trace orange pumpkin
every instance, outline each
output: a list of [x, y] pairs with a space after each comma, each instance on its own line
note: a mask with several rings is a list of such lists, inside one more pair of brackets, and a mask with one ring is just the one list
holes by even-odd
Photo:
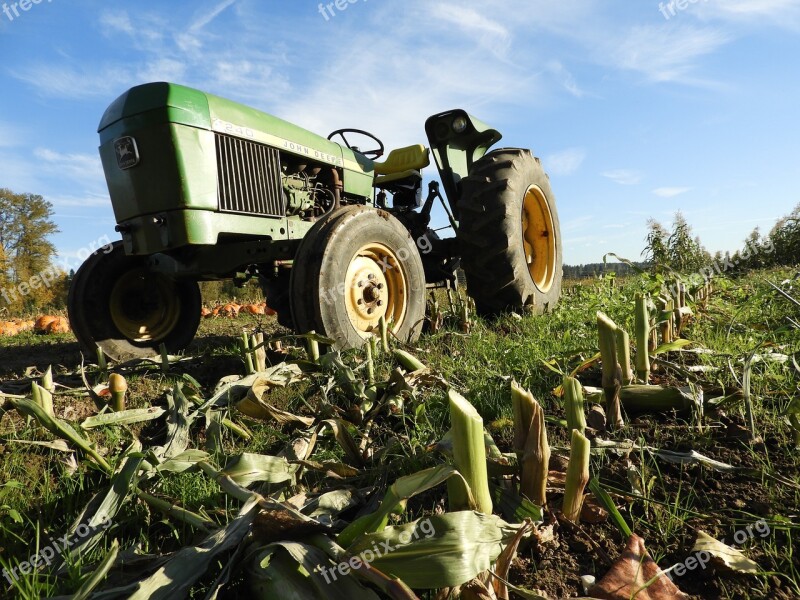
[[237, 317], [240, 310], [241, 306], [237, 304], [229, 303], [222, 307], [221, 312], [227, 316], [231, 318]]
[[57, 319], [58, 317], [50, 315], [40, 316], [35, 322], [34, 327], [35, 331], [42, 333], [46, 332], [48, 325]]
[[46, 334], [62, 334], [69, 333], [71, 330], [68, 322], [66, 318], [62, 317], [57, 317], [55, 320], [49, 323], [46, 329]]

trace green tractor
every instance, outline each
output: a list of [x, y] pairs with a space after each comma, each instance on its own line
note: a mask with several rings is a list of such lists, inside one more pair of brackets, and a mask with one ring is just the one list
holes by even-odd
[[[385, 145], [372, 134], [356, 129], [335, 130], [327, 139], [265, 113], [200, 91], [169, 83], [153, 83], [132, 88], [111, 104], [99, 125], [101, 157], [121, 240], [89, 257], [73, 278], [68, 303], [71, 325], [81, 345], [93, 354], [98, 346], [110, 359], [125, 360], [156, 355], [162, 343], [172, 353], [186, 348], [197, 331], [202, 310], [198, 281], [233, 280], [240, 284], [257, 277], [281, 324], [301, 333], [313, 331], [336, 340], [338, 348], [358, 347], [373, 334], [384, 316], [395, 336], [409, 342], [419, 337], [425, 317], [426, 288], [456, 283], [456, 271], [463, 268], [469, 293], [481, 314], [491, 315], [507, 310], [541, 312], [559, 301], [562, 272], [562, 252], [558, 216], [549, 181], [537, 158], [525, 149], [490, 149], [502, 135], [460, 109], [434, 115], [424, 124], [431, 149], [418, 145], [392, 150], [381, 163]], [[456, 237], [442, 239], [430, 226], [432, 208], [438, 199], [447, 212]], [[422, 172], [433, 153], [447, 201], [434, 180], [424, 190]]]

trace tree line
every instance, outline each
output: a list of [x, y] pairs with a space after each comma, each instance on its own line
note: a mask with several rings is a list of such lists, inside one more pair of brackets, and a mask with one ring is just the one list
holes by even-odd
[[3, 187], [0, 191], [0, 312], [12, 315], [37, 309], [50, 304], [63, 304], [67, 287], [67, 274], [53, 271], [52, 266], [57, 251], [49, 237], [59, 231], [52, 218], [54, 214], [52, 204], [39, 195], [15, 193]]

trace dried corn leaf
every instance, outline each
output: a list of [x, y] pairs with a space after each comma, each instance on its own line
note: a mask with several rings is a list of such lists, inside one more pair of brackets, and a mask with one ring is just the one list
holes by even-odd
[[719, 541], [702, 531], [698, 531], [698, 537], [691, 552], [696, 553], [705, 552], [718, 559], [729, 569], [737, 572], [751, 574], [757, 574], [760, 570], [758, 564], [746, 557], [742, 552]]

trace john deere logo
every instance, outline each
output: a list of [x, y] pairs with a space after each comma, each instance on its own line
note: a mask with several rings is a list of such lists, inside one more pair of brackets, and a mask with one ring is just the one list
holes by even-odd
[[129, 169], [135, 166], [139, 163], [139, 154], [137, 145], [134, 138], [127, 136], [116, 140], [114, 145], [119, 168], [124, 170]]

